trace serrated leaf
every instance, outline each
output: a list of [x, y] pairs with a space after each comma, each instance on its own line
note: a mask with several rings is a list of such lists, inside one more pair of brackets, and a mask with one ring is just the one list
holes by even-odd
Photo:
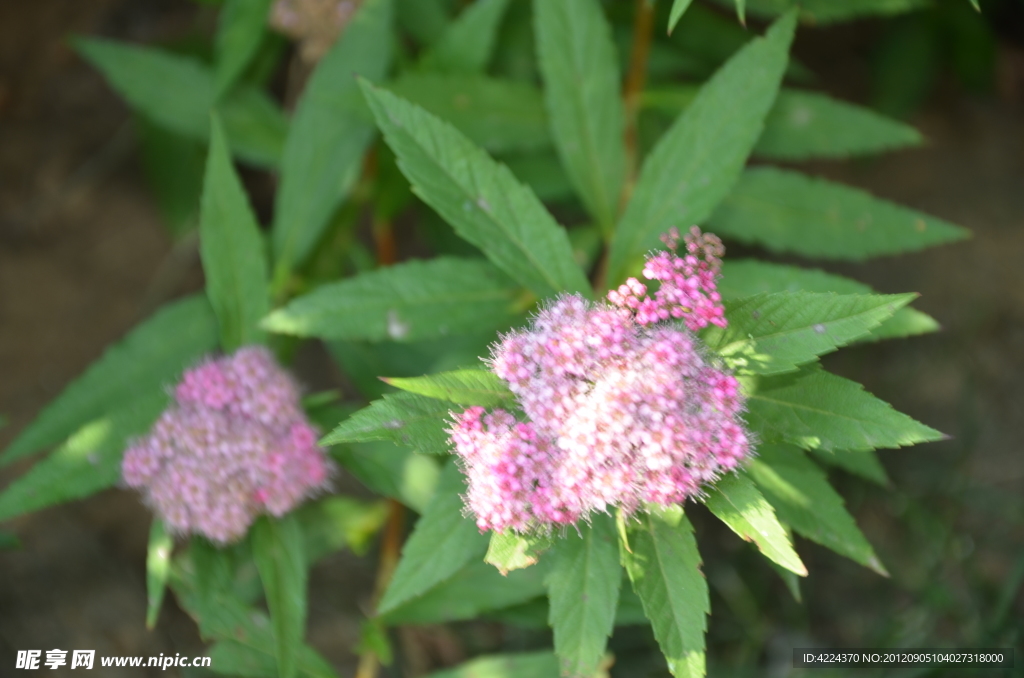
[[966, 230], [944, 221], [874, 197], [860, 190], [793, 172], [769, 167], [748, 169], [707, 223], [707, 228], [718, 234], [748, 243], [758, 244], [773, 252], [791, 252], [810, 257], [823, 257], [860, 261], [870, 257], [919, 250], [934, 245], [963, 239], [969, 235]]
[[787, 61], [788, 50], [795, 28], [795, 12], [774, 23], [764, 38], [754, 39], [729, 60], [701, 89], [696, 99], [677, 119], [645, 161], [628, 205], [613, 238], [609, 256], [608, 283], [615, 286], [645, 253], [657, 244], [659, 236], [674, 225], [700, 222], [708, 217], [736, 180], [761, 131], [764, 119], [774, 101]]
[[519, 183], [507, 168], [495, 162], [449, 125], [402, 99], [362, 81], [364, 92], [389, 145], [395, 151], [400, 168], [413, 185], [414, 192], [451, 224], [459, 235], [481, 249], [500, 268], [542, 298], [565, 291], [589, 293], [589, 284], [574, 259], [567, 235], [530, 191]]
[[253, 554], [265, 592], [272, 623], [275, 652], [280, 678], [294, 678], [298, 672], [299, 655], [305, 631], [307, 604], [307, 564], [305, 560], [304, 539], [300, 525], [293, 514], [282, 518], [264, 517], [257, 521], [253, 528], [252, 546]]
[[541, 92], [529, 83], [491, 78], [480, 75], [459, 75], [407, 72], [391, 84], [384, 85], [387, 89], [451, 124], [471, 141], [489, 152], [498, 153], [539, 150], [550, 147], [551, 141]]
[[379, 604], [378, 612], [384, 614], [425, 593], [436, 585], [446, 580], [475, 558], [481, 559], [487, 550], [488, 538], [479, 531], [473, 519], [464, 515], [464, 504], [462, 496], [466, 490], [465, 479], [457, 464], [449, 463], [443, 471], [434, 497], [403, 547], [401, 557], [389, 586]]
[[556, 542], [552, 552], [552, 569], [546, 580], [550, 605], [549, 621], [554, 633], [554, 647], [559, 658], [562, 676], [590, 676], [597, 670], [605, 653], [607, 642], [614, 625], [622, 576], [622, 569], [619, 561], [617, 533], [611, 517], [606, 514], [596, 514], [589, 525], [579, 526], [579, 534], [572, 531]]
[[535, 31], [538, 59], [545, 86], [545, 101], [550, 118], [552, 137], [567, 174], [586, 208], [596, 220], [603, 233], [610, 235], [617, 215], [626, 168], [625, 148], [623, 143], [624, 113], [620, 91], [618, 65], [610, 28], [598, 0], [570, 0], [561, 2], [537, 2], [534, 6]]
[[272, 0], [226, 0], [220, 14], [215, 42], [216, 57], [215, 68], [216, 91], [219, 96], [230, 89], [252, 61], [263, 38]]
[[389, 66], [392, 47], [392, 0], [365, 0], [352, 18], [345, 31], [315, 69], [299, 101], [284, 148], [281, 171], [281, 184], [277, 196], [272, 234], [276, 285], [281, 285], [288, 271], [305, 260], [322, 234], [335, 210], [349, 192], [357, 177], [363, 156], [374, 135], [373, 123], [368, 120], [354, 73], [373, 80], [382, 80]]
[[884, 487], [890, 485], [889, 478], [876, 453], [871, 450], [845, 450], [829, 451], [816, 449], [811, 452], [820, 463], [839, 468], [868, 480]]
[[758, 447], [758, 456], [749, 463], [748, 472], [782, 520], [800, 534], [884, 575], [887, 574], [871, 547], [844, 506], [843, 500], [828, 483], [824, 473], [800, 451], [789, 446], [765, 444]]
[[451, 403], [411, 393], [385, 394], [385, 395], [346, 419], [320, 441], [320, 445], [333, 445], [341, 443], [387, 440], [398, 444], [410, 446], [429, 454], [445, 454], [449, 452], [449, 437], [445, 429], [453, 424], [448, 414], [452, 409]]
[[639, 515], [639, 525], [629, 530], [630, 552], [622, 549], [621, 555], [632, 585], [642, 602], [644, 611], [651, 624], [656, 639], [674, 676], [699, 677], [705, 674], [705, 635], [710, 604], [707, 583], [700, 568], [701, 562], [692, 527], [680, 508], [675, 506], [657, 512]]
[[[724, 262], [722, 278], [718, 281], [718, 289], [724, 300], [737, 299], [763, 293], [792, 292], [802, 291], [823, 293], [830, 292], [841, 294], [869, 294], [873, 291], [868, 285], [837, 275], [814, 269], [797, 268], [793, 266], [753, 260], [731, 260]], [[909, 307], [904, 307], [897, 310], [895, 314], [859, 340], [864, 341], [901, 337], [933, 332], [939, 329], [938, 323], [925, 313]]]
[[764, 157], [790, 161], [814, 158], [840, 158], [858, 155], [872, 154], [903, 147], [920, 145], [923, 141], [921, 134], [911, 126], [881, 115], [867, 108], [851, 104], [817, 93], [789, 89], [781, 91], [778, 100], [765, 121], [765, 128], [754, 150], [754, 154]]
[[147, 593], [147, 603], [146, 626], [151, 631], [155, 626], [162, 603], [170, 570], [170, 559], [173, 546], [173, 540], [171, 536], [166, 530], [162, 521], [158, 518], [154, 518], [151, 525], [147, 550], [146, 571]]
[[487, 407], [498, 405], [514, 397], [506, 382], [489, 370], [477, 369], [465, 369], [411, 378], [383, 378], [386, 383], [402, 390], [437, 399], [464, 405], [475, 405]]
[[206, 292], [220, 325], [221, 345], [227, 353], [245, 345], [263, 342], [264, 336], [258, 325], [269, 309], [268, 277], [263, 239], [241, 182], [234, 169], [220, 120], [214, 115], [200, 213], [200, 250], [206, 282]]
[[670, 36], [678, 22], [693, 0], [674, 0], [669, 16], [667, 32]]
[[464, 567], [452, 576], [427, 592], [384, 615], [383, 621], [388, 624], [428, 624], [469, 619], [476, 617], [485, 612], [502, 609], [523, 603], [544, 593], [544, 580], [549, 568], [540, 566], [503, 575], [497, 569], [482, 561], [475, 561]]
[[893, 409], [891, 405], [864, 391], [861, 385], [819, 369], [805, 368], [796, 373], [761, 379], [748, 399], [747, 422], [767, 440], [781, 439], [807, 449], [842, 450], [862, 450], [880, 448], [894, 448], [943, 439], [943, 434]]
[[424, 513], [435, 492], [440, 473], [440, 465], [436, 458], [421, 455], [406, 447], [399, 447], [387, 442], [372, 442], [370, 443], [352, 444], [330, 450], [332, 455], [344, 469], [375, 493], [396, 499], [420, 514]]
[[137, 394], [131, 402], [119, 404], [119, 410], [85, 424], [63, 444], [6, 487], [0, 495], [0, 521], [56, 504], [85, 497], [115, 484], [121, 476], [121, 462], [126, 444], [131, 437], [143, 434], [167, 404], [168, 396], [159, 387]]
[[161, 392], [178, 378], [184, 368], [217, 346], [217, 323], [205, 296], [197, 295], [164, 306], [129, 332], [123, 339], [113, 345], [81, 375], [69, 384], [9, 446], [0, 457], [0, 464], [7, 464], [63, 440], [87, 423], [131, 404], [148, 392]]
[[504, 533], [496, 532], [492, 533], [484, 562], [494, 566], [503, 576], [514, 570], [528, 568], [536, 564], [541, 553], [551, 547], [553, 541], [547, 536], [540, 536], [520, 535], [510, 531]]
[[421, 68], [450, 73], [476, 73], [483, 72], [492, 54], [497, 35], [498, 28], [508, 6], [509, 0], [477, 0], [464, 9], [457, 19], [448, 26], [437, 41], [427, 51], [420, 63]]
[[558, 661], [553, 652], [540, 652], [483, 656], [463, 664], [455, 668], [431, 673], [425, 678], [551, 678], [558, 675], [559, 669]]
[[799, 292], [761, 295], [725, 302], [726, 314], [729, 324], [727, 328], [711, 327], [702, 335], [707, 345], [740, 369], [766, 375], [794, 370], [799, 366], [865, 335], [915, 298], [914, 294], [892, 295], [842, 295]]
[[96, 38], [76, 40], [77, 51], [103, 73], [112, 86], [137, 110], [155, 122], [188, 137], [205, 141], [210, 133], [209, 116], [215, 105], [224, 122], [225, 129], [233, 152], [246, 161], [263, 166], [275, 166], [281, 156], [288, 124], [281, 110], [264, 92], [249, 86], [240, 87], [218, 102], [214, 74], [198, 60], [153, 49]]
[[[840, 2], [833, 0], [745, 0], [752, 14], [764, 17], [771, 17], [799, 6], [802, 19], [815, 24], [827, 24], [851, 20], [861, 16], [880, 15], [885, 16], [908, 12], [927, 5], [927, 0], [844, 0]], [[718, 0], [721, 5], [732, 6], [736, 0]]]
[[724, 474], [709, 490], [704, 502], [708, 509], [745, 540], [753, 541], [761, 552], [770, 560], [784, 568], [801, 576], [807, 576], [807, 570], [797, 554], [785, 529], [779, 522], [772, 507], [761, 494], [745, 472]]
[[262, 326], [270, 331], [301, 336], [314, 336], [326, 339], [350, 339], [410, 341], [437, 338], [483, 328], [495, 328], [511, 322], [517, 312], [516, 304], [521, 288], [486, 261], [448, 257], [440, 257], [424, 261], [410, 261], [361, 274], [322, 286], [275, 311], [264, 320]]

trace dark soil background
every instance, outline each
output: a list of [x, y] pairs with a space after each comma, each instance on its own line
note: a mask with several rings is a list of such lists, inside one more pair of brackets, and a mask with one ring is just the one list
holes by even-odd
[[[838, 473], [833, 477], [892, 576], [887, 580], [804, 541], [798, 545], [812, 573], [797, 606], [771, 574], [744, 578], [721, 555], [746, 547], [715, 533], [706, 569], [712, 585], [711, 656], [722, 664], [762, 662], [773, 676], [790, 675], [788, 648], [811, 643], [834, 646], [1019, 646], [1024, 625], [1020, 580], [1024, 573], [1024, 179], [1024, 51], [1002, 42], [997, 56], [995, 88], [985, 95], [970, 95], [944, 77], [912, 120], [928, 138], [927, 146], [874, 159], [813, 165], [811, 170], [970, 228], [975, 236], [966, 243], [860, 265], [826, 266], [890, 292], [919, 291], [917, 307], [933, 315], [945, 328], [939, 334], [845, 350], [825, 360], [828, 368], [857, 380], [897, 408], [953, 436], [948, 442], [880, 453], [894, 485], [886, 490]], [[173, 243], [142, 180], [130, 113], [121, 101], [68, 47], [69, 35], [97, 33], [150, 44], [194, 30], [197, 7], [183, 0], [5, 0], [0, 5], [0, 408], [9, 424], [0, 431], [0, 448], [109, 344], [164, 301], [202, 284], [194, 242]], [[134, 495], [114, 489], [89, 499], [14, 520], [2, 527], [19, 536], [21, 549], [0, 552], [0, 676], [16, 675], [13, 656], [19, 649], [96, 649], [98, 655], [204, 654], [194, 624], [168, 599], [156, 630], [145, 631], [145, 549], [150, 515]], [[372, 559], [341, 554], [322, 561], [313, 571], [309, 640], [346, 676], [353, 675], [358, 624], [373, 585]], [[819, 75], [821, 87], [851, 101], [867, 101], [871, 85], [868, 57], [881, 24], [868, 22], [833, 29], [800, 31], [795, 52]], [[459, 657], [458, 641], [447, 630], [409, 630], [398, 640], [408, 662], [427, 669]], [[22, 462], [0, 472], [0, 487], [29, 467]], [[116, 676], [176, 675], [125, 667]]]

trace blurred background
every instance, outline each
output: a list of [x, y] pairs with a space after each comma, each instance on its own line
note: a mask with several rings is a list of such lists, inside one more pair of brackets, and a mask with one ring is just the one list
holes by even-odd
[[[892, 482], [886, 489], [832, 469], [830, 475], [889, 571], [888, 580], [807, 541], [797, 543], [812, 576], [801, 583], [801, 603], [750, 548], [693, 508], [712, 593], [709, 647], [710, 676], [801, 676], [791, 666], [791, 647], [1017, 647], [1017, 669], [1005, 674], [1024, 675], [1024, 185], [1024, 0], [983, 3], [981, 16], [964, 0], [939, 0], [912, 14], [827, 27], [802, 26], [793, 53], [814, 77], [805, 85], [910, 121], [927, 137], [925, 146], [868, 159], [802, 164], [803, 170], [856, 186], [971, 229], [974, 238], [964, 243], [858, 265], [813, 264], [861, 280], [884, 292], [918, 291], [918, 306], [944, 326], [938, 334], [845, 349], [825, 359], [826, 368], [856, 380], [897, 408], [951, 436], [945, 442], [879, 453]], [[187, 150], [180, 170], [151, 162], [152, 134], [68, 43], [75, 34], [97, 35], [200, 53], [215, 28], [214, 8], [187, 0], [8, 0], [0, 3], [0, 376], [0, 448], [112, 341], [161, 303], [203, 284], [195, 238], [187, 236], [188, 220], [150, 188], [155, 172], [189, 181]], [[9, 675], [17, 649], [95, 649], [103, 655], [204, 654], [195, 626], [169, 597], [156, 630], [145, 631], [145, 553], [150, 515], [134, 494], [112, 489], [95, 497], [14, 520], [0, 531], [0, 663]], [[374, 560], [342, 552], [319, 563], [312, 573], [309, 641], [345, 675], [353, 675], [355, 641], [373, 583]], [[545, 642], [544, 633], [479, 623], [399, 630], [398, 647], [408, 677], [453, 663], [484, 648], [524, 649]], [[660, 675], [647, 630], [616, 635], [614, 676]], [[339, 378], [314, 346], [297, 363], [307, 382], [328, 386]], [[258, 213], [269, 215], [274, 181], [263, 172], [244, 174]], [[24, 462], [0, 471], [0, 487], [27, 468]], [[289, 100], [286, 73], [271, 74], [281, 99]], [[284, 70], [295, 63], [296, 48], [282, 40]], [[118, 677], [157, 675], [144, 669], [117, 669]], [[889, 675], [970, 675], [903, 671]], [[754, 253], [736, 245], [729, 256]]]

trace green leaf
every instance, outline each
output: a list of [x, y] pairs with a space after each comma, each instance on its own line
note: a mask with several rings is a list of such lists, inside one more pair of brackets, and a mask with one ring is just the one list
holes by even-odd
[[200, 221], [200, 249], [206, 282], [206, 291], [219, 322], [222, 348], [228, 353], [244, 345], [263, 342], [264, 336], [258, 325], [269, 309], [267, 268], [263, 240], [243, 187], [233, 167], [219, 119], [214, 115], [212, 126], [211, 141], [202, 197]]
[[807, 449], [842, 450], [862, 450], [880, 448], [893, 448], [942, 439], [943, 434], [895, 410], [887, 403], [864, 391], [861, 385], [819, 369], [806, 368], [794, 374], [762, 378], [748, 400], [747, 422], [767, 439], [781, 439]]
[[389, 144], [396, 154], [400, 168], [413, 185], [414, 192], [451, 224], [459, 235], [481, 249], [500, 268], [541, 297], [563, 292], [589, 292], [589, 284], [574, 259], [568, 237], [532, 193], [515, 179], [508, 169], [496, 163], [451, 126], [402, 99], [362, 81], [364, 92]]
[[[800, 7], [801, 19], [813, 24], [827, 24], [854, 19], [861, 16], [880, 15], [893, 15], [910, 11], [927, 5], [926, 0], [844, 0], [840, 2], [833, 0], [745, 0], [752, 14], [764, 17], [771, 17], [795, 7]], [[721, 4], [732, 5], [735, 0], [718, 0]]]
[[439, 257], [425, 261], [410, 261], [372, 271], [325, 285], [277, 310], [265, 319], [263, 327], [274, 332], [331, 339], [352, 339], [409, 341], [438, 338], [486, 327], [495, 328], [511, 322], [517, 313], [516, 304], [521, 288], [485, 260]]
[[874, 197], [863, 191], [789, 171], [766, 167], [748, 169], [730, 195], [718, 208], [707, 224], [709, 230], [748, 243], [759, 244], [774, 252], [793, 252], [804, 256], [834, 258], [860, 261], [870, 257], [919, 250], [934, 245], [963, 239], [969, 235], [966, 230], [941, 220]]
[[403, 547], [401, 558], [388, 588], [379, 604], [378, 612], [384, 614], [425, 593], [435, 586], [451, 577], [474, 558], [482, 559], [487, 549], [488, 537], [480, 533], [473, 519], [464, 515], [463, 495], [466, 490], [465, 480], [457, 464], [449, 463], [443, 471], [434, 497]]
[[746, 0], [735, 0], [735, 4], [736, 8], [737, 16], [741, 24], [746, 25]]
[[151, 525], [147, 553], [146, 569], [147, 593], [147, 605], [146, 626], [150, 631], [155, 627], [159, 612], [163, 601], [170, 569], [170, 559], [174, 541], [159, 518], [154, 518]]
[[0, 521], [56, 504], [88, 496], [115, 484], [121, 476], [121, 462], [126, 444], [131, 437], [143, 434], [166, 406], [168, 396], [160, 388], [137, 394], [131, 402], [121, 404], [116, 411], [85, 424], [63, 444], [6, 487], [0, 495]]
[[520, 181], [530, 187], [539, 199], [548, 202], [564, 202], [574, 199], [574, 190], [557, 156], [552, 152], [549, 153], [527, 153], [505, 156], [500, 159]]
[[384, 615], [383, 621], [389, 624], [426, 624], [471, 619], [485, 612], [502, 609], [523, 603], [544, 593], [544, 581], [548, 568], [538, 567], [511, 572], [506, 576], [484, 561], [473, 561], [452, 576], [419, 597], [409, 601]]
[[220, 14], [215, 43], [216, 52], [215, 73], [216, 91], [219, 96], [230, 89], [249, 65], [256, 54], [264, 35], [272, 0], [227, 0]]
[[760, 445], [758, 455], [749, 463], [748, 472], [782, 520], [800, 534], [884, 575], [888, 574], [844, 506], [843, 500], [828, 483], [824, 473], [800, 451], [784, 445]]
[[539, 150], [550, 147], [551, 142], [541, 92], [530, 83], [496, 79], [478, 75], [460, 75], [408, 72], [392, 83], [385, 85], [388, 90], [408, 100], [449, 123], [474, 143], [492, 153]]
[[402, 29], [409, 33], [422, 45], [432, 45], [441, 38], [450, 23], [445, 0], [397, 0], [398, 9], [396, 17]]
[[842, 295], [801, 292], [788, 292], [776, 294], [764, 294], [725, 303], [728, 328], [712, 327], [702, 335], [707, 345], [738, 367], [760, 374], [772, 374], [790, 371], [866, 334], [915, 298], [914, 294], [892, 295]]
[[413, 447], [428, 454], [448, 454], [450, 445], [449, 438], [445, 430], [452, 422], [448, 414], [453, 409], [449, 403], [433, 398], [410, 393], [386, 394], [351, 416], [340, 424], [320, 441], [320, 445], [334, 445], [339, 443], [384, 440]]
[[[718, 290], [725, 300], [737, 299], [763, 293], [793, 292], [802, 291], [822, 293], [831, 292], [842, 294], [869, 294], [873, 291], [868, 285], [837, 275], [827, 273], [817, 269], [807, 269], [756, 260], [728, 260], [723, 264], [723, 275], [718, 284]], [[902, 307], [893, 316], [871, 331], [860, 340], [878, 340], [933, 332], [939, 329], [938, 323], [928, 315], [910, 307]]]
[[75, 44], [80, 54], [103, 73], [113, 88], [126, 98], [130, 105], [155, 122], [188, 137], [205, 141], [210, 133], [209, 116], [215, 105], [222, 118], [232, 150], [243, 159], [259, 165], [272, 166], [280, 159], [288, 123], [279, 107], [263, 92], [253, 87], [240, 87], [218, 103], [214, 74], [198, 60], [152, 49], [95, 38], [77, 40]]
[[791, 13], [772, 26], [764, 38], [754, 39], [729, 60], [701, 89], [696, 99], [677, 119], [645, 161], [631, 198], [612, 241], [609, 258], [608, 283], [616, 285], [643, 255], [658, 243], [658, 237], [674, 225], [700, 222], [708, 217], [736, 180], [761, 131], [764, 119], [774, 101], [787, 61], [788, 50], [795, 29], [796, 13]]
[[903, 147], [920, 145], [923, 141], [921, 134], [911, 126], [881, 115], [867, 108], [847, 103], [818, 93], [795, 90], [782, 90], [775, 105], [765, 121], [765, 128], [754, 150], [755, 155], [782, 160], [802, 160], [812, 158], [837, 158], [876, 153]]
[[579, 676], [592, 675], [598, 668], [605, 653], [608, 638], [613, 629], [622, 578], [622, 570], [618, 555], [618, 537], [611, 517], [606, 514], [596, 514], [589, 525], [579, 526], [579, 534], [570, 530], [565, 537], [557, 541], [552, 552], [553, 567], [546, 581], [550, 603], [550, 623], [553, 629], [555, 650], [560, 659], [562, 675]]
[[707, 583], [700, 569], [701, 562], [692, 527], [679, 506], [673, 506], [657, 513], [647, 513], [639, 516], [639, 526], [634, 525], [629, 533], [631, 552], [622, 549], [622, 558], [634, 589], [641, 599], [646, 616], [651, 622], [655, 637], [674, 676], [699, 677], [705, 675], [705, 643], [706, 619], [710, 606]]
[[693, 0], [674, 0], [669, 17], [667, 32], [670, 36], [678, 22]]
[[370, 502], [358, 500], [347, 496], [333, 496], [313, 502], [308, 502], [295, 512], [301, 525], [305, 543], [306, 561], [311, 564], [328, 554], [348, 546], [356, 555], [365, 555], [374, 537], [384, 525], [388, 513], [387, 502], [381, 500]]
[[177, 240], [197, 227], [206, 151], [202, 143], [152, 123], [144, 116], [136, 116], [136, 132], [139, 142], [140, 159], [148, 186], [152, 193], [163, 220], [172, 236]]
[[275, 287], [283, 285], [289, 271], [304, 261], [318, 241], [337, 207], [348, 194], [357, 179], [363, 156], [373, 137], [374, 129], [367, 117], [354, 74], [374, 80], [382, 80], [389, 66], [392, 47], [392, 0], [365, 0], [341, 36], [316, 68], [299, 101], [284, 149], [281, 172], [281, 183], [276, 202], [272, 238], [275, 261]]
[[[273, 654], [255, 651], [251, 644], [247, 644], [228, 639], [217, 641], [210, 649], [211, 668], [218, 673], [247, 678], [278, 678], [279, 674]], [[308, 646], [303, 647], [298, 659], [297, 674], [298, 678], [337, 678], [336, 674], [328, 662]], [[272, 644], [271, 638], [267, 637], [268, 647]]]
[[293, 514], [282, 518], [263, 517], [254, 525], [252, 541], [253, 555], [264, 588], [271, 617], [278, 671], [281, 678], [292, 678], [297, 675], [298, 661], [304, 635], [307, 607], [307, 566], [304, 556], [304, 539], [300, 524]]
[[829, 451], [816, 449], [811, 452], [820, 463], [836, 467], [885, 487], [890, 485], [890, 480], [876, 453], [871, 450], [845, 450]]
[[981, 11], [980, 7], [979, 0], [969, 0], [969, 1], [974, 9], [980, 13]]
[[420, 377], [408, 378], [383, 378], [385, 382], [402, 390], [463, 405], [475, 405], [487, 407], [498, 405], [514, 397], [506, 382], [489, 370], [475, 369], [465, 369]]
[[197, 295], [164, 306], [129, 332], [122, 340], [113, 345], [80, 376], [68, 385], [10, 445], [0, 457], [0, 463], [7, 464], [63, 440], [87, 423], [129, 405], [150, 392], [160, 392], [179, 378], [181, 370], [217, 346], [217, 324], [207, 300], [203, 296]]
[[745, 472], [724, 474], [709, 490], [704, 502], [709, 509], [738, 535], [748, 541], [753, 541], [765, 556], [782, 567], [801, 576], [807, 576], [807, 570], [797, 554], [785, 529], [778, 521], [774, 510], [761, 494]]
[[540, 68], [545, 86], [545, 99], [551, 122], [551, 133], [564, 167], [581, 200], [606, 235], [610, 235], [618, 210], [626, 167], [623, 139], [624, 115], [620, 91], [617, 59], [609, 25], [598, 0], [570, 0], [561, 2], [538, 2], [534, 4], [536, 41]]
[[464, 9], [458, 18], [446, 28], [440, 39], [429, 48], [420, 63], [422, 68], [449, 73], [479, 73], [484, 71], [492, 54], [499, 25], [509, 4], [509, 0], [477, 0]]
[[396, 499], [420, 514], [424, 513], [434, 494], [440, 473], [440, 465], [436, 458], [424, 456], [404, 447], [398, 447], [385, 441], [349, 445], [331, 450], [332, 456], [351, 474], [375, 493]]
[[540, 652], [483, 656], [465, 663], [455, 668], [431, 673], [425, 678], [550, 678], [559, 675], [559, 662], [552, 652]]
[[541, 553], [551, 547], [552, 541], [548, 536], [538, 536], [520, 535], [510, 531], [504, 533], [492, 532], [484, 562], [494, 566], [503, 576], [514, 570], [529, 568], [537, 563]]

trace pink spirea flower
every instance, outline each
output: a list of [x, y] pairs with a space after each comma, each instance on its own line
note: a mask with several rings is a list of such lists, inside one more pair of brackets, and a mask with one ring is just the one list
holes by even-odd
[[673, 227], [662, 239], [671, 252], [657, 252], [648, 257], [643, 272], [644, 278], [661, 283], [653, 297], [645, 297], [648, 288], [635, 278], [631, 278], [618, 288], [608, 293], [608, 299], [614, 305], [633, 310], [637, 324], [647, 325], [672, 318], [682, 319], [689, 330], [696, 331], [710, 324], [724, 327], [726, 323], [717, 284], [724, 247], [718, 237], [712, 234], [703, 234], [695, 225], [684, 238], [686, 253], [683, 257], [674, 253], [680, 242], [679, 230]]
[[[530, 532], [573, 522], [616, 505], [631, 514], [647, 502], [670, 504], [683, 502], [722, 473], [733, 469], [749, 454], [750, 443], [739, 417], [744, 403], [736, 379], [707, 361], [698, 340], [686, 329], [666, 323], [656, 324], [644, 312], [643, 285], [634, 280], [626, 285], [636, 303], [593, 304], [576, 295], [563, 296], [539, 313], [529, 329], [509, 333], [491, 350], [491, 368], [508, 383], [525, 417], [521, 422], [509, 411], [472, 407], [457, 415], [450, 434], [469, 482], [466, 500], [481, 530]], [[647, 261], [663, 287], [702, 291], [704, 302], [669, 291], [653, 304], [692, 327], [690, 316], [671, 311], [684, 298], [688, 313], [696, 308], [704, 323], [724, 324], [724, 316], [707, 308], [718, 303], [714, 287], [717, 267], [707, 263], [707, 254], [720, 257], [720, 241], [698, 233], [697, 247], [704, 248], [696, 263], [681, 265], [656, 253]], [[689, 281], [688, 271], [698, 280], [695, 288]]]
[[141, 491], [170, 531], [181, 533], [197, 533], [223, 545], [240, 539], [259, 514], [284, 515], [312, 493], [325, 488], [332, 469], [317, 441], [317, 433], [300, 409], [298, 386], [263, 347], [244, 347], [228, 357], [206, 361], [185, 372], [180, 383], [173, 389], [174, 403], [163, 413], [147, 436], [134, 442], [126, 452], [121, 469], [126, 485]]

